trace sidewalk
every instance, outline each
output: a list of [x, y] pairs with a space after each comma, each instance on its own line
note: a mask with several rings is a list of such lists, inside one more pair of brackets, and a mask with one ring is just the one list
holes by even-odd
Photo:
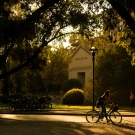
[[[49, 115], [86, 115], [86, 113], [90, 110], [84, 110], [70, 109], [53, 109], [49, 111], [39, 111], [41, 110], [35, 111], [20, 112], [19, 111], [13, 112], [8, 112], [5, 107], [0, 107], [0, 114], [34, 114]], [[123, 117], [135, 117], [135, 111], [123, 110], [119, 110], [119, 111]]]

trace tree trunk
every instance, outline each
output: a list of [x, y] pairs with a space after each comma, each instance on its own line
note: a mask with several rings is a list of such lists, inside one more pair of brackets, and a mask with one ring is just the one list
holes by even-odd
[[[108, 0], [109, 4], [110, 3], [114, 10], [116, 10], [119, 15], [123, 18], [131, 30], [135, 33], [135, 22], [131, 15], [122, 4], [119, 3], [118, 0]], [[124, 3], [127, 4], [127, 2]]]

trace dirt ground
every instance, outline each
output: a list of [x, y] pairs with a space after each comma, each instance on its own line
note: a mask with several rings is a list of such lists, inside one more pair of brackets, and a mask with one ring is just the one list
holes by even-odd
[[90, 124], [86, 122], [81, 123], [75, 122], [65, 122], [47, 121], [23, 121], [4, 119], [0, 119], [0, 135], [109, 135], [134, 135], [135, 133], [135, 125], [122, 124], [118, 125], [108, 124], [100, 124], [102, 123], [96, 124]]

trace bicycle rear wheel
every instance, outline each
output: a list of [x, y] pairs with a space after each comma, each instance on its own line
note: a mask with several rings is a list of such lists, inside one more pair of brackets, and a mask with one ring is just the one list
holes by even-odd
[[97, 123], [99, 120], [99, 112], [95, 111], [89, 111], [88, 113], [87, 111], [86, 118], [87, 122], [90, 123]]
[[7, 111], [9, 112], [13, 112], [14, 110], [14, 104], [13, 103], [9, 103], [6, 108]]
[[109, 115], [110, 121], [114, 123], [121, 123], [122, 119], [122, 115], [117, 111], [113, 112], [113, 110]]

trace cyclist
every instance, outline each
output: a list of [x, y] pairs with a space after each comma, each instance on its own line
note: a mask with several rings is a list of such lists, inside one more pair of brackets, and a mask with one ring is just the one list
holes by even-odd
[[101, 97], [102, 101], [101, 108], [102, 108], [102, 112], [100, 113], [104, 114], [107, 121], [108, 123], [109, 121], [108, 117], [107, 119], [106, 108], [106, 104], [110, 102], [112, 102], [110, 98], [110, 91], [108, 90], [107, 89]]

